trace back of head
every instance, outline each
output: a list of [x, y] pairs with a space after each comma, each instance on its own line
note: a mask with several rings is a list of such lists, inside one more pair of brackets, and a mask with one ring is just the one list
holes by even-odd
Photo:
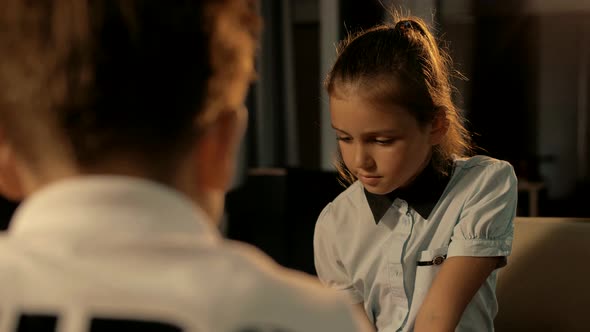
[[49, 157], [59, 155], [69, 158], [83, 172], [90, 172], [111, 160], [122, 158], [131, 163], [145, 165], [156, 176], [168, 173], [200, 134], [209, 119], [231, 105], [224, 88], [229, 81], [253, 74], [253, 59], [259, 22], [253, 1], [221, 0], [161, 0], [3, 0], [0, 7], [0, 125], [6, 136], [26, 161], [40, 169]]
[[[422, 19], [415, 17], [404, 17], [394, 12], [393, 23], [380, 25], [351, 35], [338, 46], [338, 57], [325, 82], [325, 87], [331, 97], [339, 98], [350, 92], [345, 90], [351, 88], [363, 97], [375, 102], [402, 106], [410, 112], [421, 125], [431, 123], [436, 116], [443, 116], [448, 121], [448, 130], [442, 142], [434, 148], [433, 159], [436, 168], [443, 172], [454, 156], [462, 156], [470, 151], [470, 137], [463, 124], [462, 116], [452, 100], [452, 87], [450, 80], [452, 73], [451, 57], [438, 44], [433, 34]], [[354, 176], [346, 170], [345, 165], [340, 161], [337, 168], [347, 181], [354, 181]]]

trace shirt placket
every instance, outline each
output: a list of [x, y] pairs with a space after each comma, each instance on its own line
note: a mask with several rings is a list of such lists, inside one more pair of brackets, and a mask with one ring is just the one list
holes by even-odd
[[392, 313], [391, 311], [393, 325], [397, 330], [401, 330], [404, 325], [407, 318], [409, 305], [404, 275], [406, 268], [403, 263], [408, 244], [413, 228], [413, 219], [409, 207], [405, 201], [398, 199], [394, 206], [399, 214], [399, 221], [393, 231], [392, 236], [392, 243], [389, 260], [390, 282], [391, 295], [395, 304]]

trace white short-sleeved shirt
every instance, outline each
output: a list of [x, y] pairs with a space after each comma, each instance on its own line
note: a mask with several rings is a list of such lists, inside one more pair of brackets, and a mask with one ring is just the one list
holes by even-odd
[[[365, 191], [361, 183], [357, 181], [325, 207], [317, 222], [314, 237], [315, 264], [319, 277], [324, 284], [347, 293], [352, 303], [364, 303], [366, 313], [379, 331], [411, 331], [418, 311], [427, 292], [444, 258], [454, 256], [505, 257], [510, 254], [513, 235], [513, 221], [516, 212], [517, 184], [512, 166], [506, 162], [483, 156], [455, 160], [449, 176], [439, 176], [430, 164], [405, 191], [395, 191], [389, 195], [377, 197]], [[493, 331], [493, 320], [497, 312], [497, 304], [495, 296], [496, 276], [495, 270], [487, 279], [466, 308], [456, 331]]]
[[340, 295], [327, 290], [311, 278], [279, 267], [258, 251], [249, 246], [223, 240], [199, 208], [179, 193], [156, 183], [132, 178], [96, 176], [67, 180], [51, 185], [24, 202], [17, 210], [7, 234], [0, 236], [0, 332], [29, 331], [83, 332], [88, 331], [166, 331], [239, 332], [272, 331], [293, 332], [358, 331], [349, 306]]

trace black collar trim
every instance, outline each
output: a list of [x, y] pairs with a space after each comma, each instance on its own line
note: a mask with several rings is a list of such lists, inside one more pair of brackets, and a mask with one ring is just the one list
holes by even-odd
[[451, 177], [452, 168], [452, 164], [450, 164], [445, 175], [435, 169], [431, 162], [427, 166], [410, 185], [404, 188], [399, 188], [388, 194], [380, 195], [371, 193], [364, 189], [364, 192], [376, 224], [381, 220], [396, 198], [406, 201], [422, 218], [427, 219], [440, 199]]

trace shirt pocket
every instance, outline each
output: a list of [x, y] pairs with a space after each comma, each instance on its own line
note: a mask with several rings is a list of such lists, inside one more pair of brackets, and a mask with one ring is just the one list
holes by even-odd
[[[415, 293], [423, 293], [422, 299], [418, 302], [421, 303], [425, 295], [430, 288], [441, 266], [444, 262], [448, 251], [448, 247], [442, 247], [440, 248], [422, 251], [418, 256], [415, 283]], [[413, 300], [416, 300], [415, 295]]]

